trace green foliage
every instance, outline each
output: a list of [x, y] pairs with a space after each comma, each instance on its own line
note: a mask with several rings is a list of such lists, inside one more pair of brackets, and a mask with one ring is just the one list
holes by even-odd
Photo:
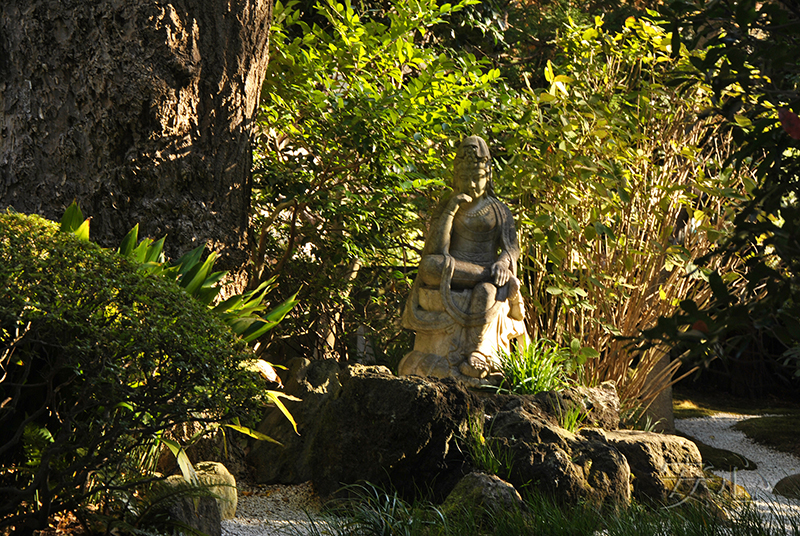
[[352, 338], [362, 325], [380, 357], [394, 346], [401, 355], [411, 343], [393, 323], [403, 306], [433, 198], [439, 195], [446, 180], [452, 148], [465, 133], [481, 133], [489, 142], [496, 162], [495, 188], [515, 211], [523, 254], [520, 269], [529, 312], [529, 331], [534, 338], [549, 338], [566, 347], [574, 339], [595, 352], [584, 368], [587, 383], [616, 380], [625, 407], [646, 403], [669, 383], [674, 368], [654, 382], [649, 374], [667, 347], [634, 350], [619, 336], [632, 337], [653, 326], [687, 297], [701, 304], [713, 299], [711, 291], [701, 283], [717, 265], [737, 266], [739, 258], [723, 259], [700, 271], [694, 263], [728, 233], [733, 206], [749, 196], [740, 177], [724, 167], [728, 140], [703, 141], [705, 123], [695, 121], [695, 113], [710, 102], [705, 88], [681, 92], [667, 85], [674, 70], [693, 61], [684, 53], [673, 54], [671, 36], [653, 20], [628, 18], [618, 31], [607, 31], [601, 17], [590, 21], [547, 12], [565, 23], [555, 36], [548, 62], [517, 65], [511, 87], [488, 65], [453, 50], [438, 48], [437, 31], [448, 13], [467, 8], [404, 0], [382, 7], [371, 20], [347, 4], [321, 3], [315, 23], [282, 5], [277, 8], [273, 61], [265, 84], [254, 194], [259, 245], [254, 264], [261, 280], [281, 272], [288, 280], [307, 282], [308, 303], [295, 313], [296, 332], [307, 331], [305, 354], [353, 356]]
[[96, 512], [92, 512], [86, 519], [86, 525], [98, 532], [144, 536], [156, 534], [183, 534], [195, 536], [205, 536], [200, 532], [181, 521], [176, 520], [171, 511], [177, 508], [186, 508], [186, 504], [197, 504], [197, 500], [203, 498], [215, 498], [207, 486], [201, 484], [182, 481], [167, 482], [159, 480], [148, 479], [137, 483], [134, 489], [122, 489], [106, 494], [102, 505]]
[[318, 3], [316, 24], [309, 24], [293, 4], [276, 4], [270, 65], [264, 85], [257, 150], [255, 154], [254, 221], [260, 242], [254, 258], [258, 281], [280, 273], [289, 284], [303, 281], [306, 305], [299, 306], [294, 321], [298, 333], [310, 330], [308, 353], [347, 355], [348, 335], [364, 324], [368, 335], [378, 336], [380, 354], [397, 332], [393, 320], [411, 283], [405, 267], [416, 263], [420, 234], [425, 225], [416, 212], [425, 209], [446, 182], [448, 162], [455, 141], [472, 131], [477, 113], [491, 105], [483, 97], [500, 73], [472, 57], [422, 45], [434, 27], [473, 1], [438, 5], [435, 0], [400, 0], [389, 5], [380, 19], [359, 16], [349, 2], [339, 3], [332, 0]]
[[462, 439], [463, 447], [471, 463], [477, 470], [508, 479], [513, 465], [513, 453], [510, 449], [504, 448], [492, 437], [485, 438], [482, 423], [476, 420], [470, 420], [467, 436]]
[[552, 391], [561, 389], [567, 385], [569, 374], [575, 373], [585, 359], [578, 355], [574, 359], [570, 349], [561, 347], [551, 340], [545, 339], [539, 339], [521, 347], [516, 348], [512, 353], [501, 355], [502, 367], [504, 378], [500, 388], [518, 394], [534, 394], [545, 391]]
[[634, 336], [655, 324], [661, 315], [674, 311], [680, 300], [690, 295], [699, 301], [710, 300], [710, 292], [699, 285], [706, 272], [696, 270], [694, 260], [705, 254], [730, 227], [725, 221], [734, 203], [746, 196], [740, 180], [722, 167], [726, 144], [703, 144], [703, 125], [695, 121], [695, 111], [708, 101], [702, 89], [681, 94], [665, 85], [673, 69], [689, 61], [683, 56], [672, 58], [668, 33], [651, 20], [629, 18], [619, 32], [606, 31], [601, 16], [589, 24], [567, 23], [555, 42], [558, 53], [545, 67], [546, 88], [527, 87], [498, 111], [492, 127], [503, 142], [503, 150], [495, 151], [501, 164], [498, 193], [515, 199], [522, 254], [520, 273], [528, 292], [529, 332], [533, 338], [549, 338], [564, 346], [575, 339], [598, 352], [599, 359], [588, 359], [584, 370], [587, 383], [616, 380], [624, 408], [645, 403], [670, 381], [667, 373], [657, 385], [648, 380], [649, 373], [663, 354], [664, 348], [634, 351], [622, 337]]
[[168, 279], [142, 273], [140, 264], [69, 233], [58, 232], [58, 226], [38, 217], [9, 213], [0, 215], [0, 361], [4, 374], [0, 382], [0, 428], [11, 432], [0, 441], [0, 526], [44, 528], [51, 513], [67, 510], [86, 513], [82, 506], [113, 490], [130, 488], [140, 468], [136, 454], [148, 451], [163, 431], [183, 421], [222, 422], [257, 411], [267, 400], [244, 365], [254, 358], [243, 340], [235, 336], [203, 303], [188, 298], [185, 291]]
[[[749, 199], [739, 205], [732, 220], [734, 231], [704, 263], [711, 273], [708, 279], [715, 300], [711, 303], [685, 300], [680, 311], [646, 334], [653, 339], [680, 340], [687, 328], [702, 320], [709, 330], [690, 344], [690, 356], [706, 363], [721, 356], [731, 368], [748, 361], [760, 363], [761, 368], [779, 372], [777, 377], [800, 379], [800, 362], [795, 358], [800, 344], [800, 285], [800, 247], [797, 230], [800, 225], [800, 204], [798, 200], [800, 133], [798, 86], [800, 69], [796, 54], [800, 24], [800, 14], [791, 3], [730, 0], [720, 2], [673, 2], [667, 12], [673, 25], [672, 42], [675, 50], [683, 46], [696, 52], [674, 81], [690, 91], [703, 86], [712, 96], [712, 101], [703, 113], [732, 134], [736, 149], [730, 156], [730, 163], [745, 176]], [[721, 259], [740, 258], [745, 267], [736, 273], [713, 266]], [[764, 388], [771, 389], [773, 380], [767, 380]]]
[[559, 404], [558, 408], [559, 414], [558, 416], [559, 426], [570, 432], [575, 433], [581, 428], [581, 424], [586, 420], [587, 414], [578, 406], [572, 406], [564, 410]]
[[[138, 223], [123, 238], [117, 253], [137, 261], [141, 272], [174, 281], [196, 300], [210, 307], [233, 331], [247, 342], [254, 341], [276, 326], [297, 303], [297, 293], [267, 313], [265, 317], [260, 316], [267, 306], [264, 300], [268, 292], [275, 289], [276, 276], [260, 284], [255, 290], [230, 296], [225, 300], [215, 304], [222, 290], [220, 283], [227, 273], [223, 271], [213, 271], [213, 266], [218, 254], [211, 252], [203, 262], [202, 257], [206, 246], [202, 245], [189, 252], [172, 264], [165, 261], [163, 250], [165, 236], [156, 241], [147, 238], [138, 243]], [[61, 222], [60, 231], [74, 233], [81, 240], [89, 240], [89, 219], [85, 219], [77, 203], [73, 202], [66, 210]]]
[[439, 509], [431, 506], [415, 507], [402, 500], [395, 492], [383, 490], [368, 482], [361, 485], [352, 485], [344, 488], [350, 498], [341, 500], [332, 505], [331, 511], [335, 516], [325, 518], [323, 522], [315, 525], [310, 533], [314, 536], [326, 534], [353, 534], [395, 536], [408, 536], [425, 534], [440, 527], [447, 527], [447, 519]]
[[355, 534], [366, 536], [424, 535], [457, 536], [468, 534], [491, 534], [497, 536], [518, 536], [524, 534], [543, 536], [582, 536], [586, 535], [633, 536], [657, 534], [691, 536], [703, 536], [733, 534], [744, 536], [797, 536], [800, 532], [800, 521], [795, 518], [784, 519], [785, 523], [776, 523], [763, 516], [751, 504], [729, 512], [727, 518], [718, 515], [718, 511], [696, 503], [688, 503], [679, 508], [649, 509], [637, 503], [626, 509], [600, 509], [587, 504], [571, 506], [559, 505], [553, 497], [534, 492], [524, 494], [525, 509], [493, 509], [494, 505], [477, 505], [447, 512], [440, 508], [422, 504], [409, 505], [390, 492], [379, 490], [370, 485], [365, 485], [354, 499], [320, 518], [309, 518], [310, 534], [340, 536]]

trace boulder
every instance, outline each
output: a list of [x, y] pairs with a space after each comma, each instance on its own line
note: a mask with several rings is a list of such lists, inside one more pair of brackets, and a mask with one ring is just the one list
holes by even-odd
[[[589, 441], [566, 430], [557, 424], [558, 415], [563, 415], [574, 403], [585, 409], [580, 392], [570, 391], [565, 393], [541, 393], [532, 398], [506, 398], [502, 404], [494, 404], [494, 409], [503, 408], [494, 415], [487, 413], [484, 433], [494, 439], [489, 443], [499, 451], [500, 459], [506, 459], [511, 468], [507, 479], [516, 487], [529, 486], [556, 497], [560, 502], [571, 504], [586, 502], [624, 506], [630, 503], [630, 470], [624, 457], [604, 441]], [[606, 421], [613, 425], [614, 419], [606, 416]]]
[[339, 377], [341, 370], [339, 363], [334, 359], [313, 361], [297, 357], [288, 363], [289, 372], [285, 382], [285, 392], [300, 399], [300, 401], [284, 400], [285, 405], [297, 423], [298, 434], [282, 412], [276, 408], [271, 408], [258, 427], [258, 431], [278, 441], [280, 445], [264, 441], [255, 442], [246, 460], [253, 469], [253, 474], [256, 482], [270, 484], [301, 484], [312, 479], [310, 460], [312, 456], [310, 449], [318, 430], [321, 408], [331, 398], [337, 396], [341, 388]]
[[494, 475], [476, 472], [472, 472], [463, 477], [447, 497], [441, 507], [442, 513], [449, 514], [470, 511], [476, 512], [485, 511], [493, 512], [505, 510], [524, 509], [525, 505], [520, 495], [513, 486]]
[[671, 435], [631, 430], [605, 431], [600, 429], [587, 429], [580, 432], [581, 437], [605, 442], [620, 452], [627, 459], [633, 478], [633, 496], [638, 500], [652, 504], [663, 505], [677, 502], [689, 495], [701, 499], [707, 499], [709, 494], [702, 468], [702, 459], [696, 445], [686, 438]]
[[511, 437], [494, 437], [490, 442], [499, 453], [500, 458], [508, 461], [509, 468], [507, 478], [516, 488], [535, 489], [556, 499], [559, 503], [573, 505], [586, 502], [597, 505], [628, 506], [631, 497], [630, 472], [626, 459], [616, 450], [603, 442], [574, 439], [567, 442], [546, 442], [532, 443]]
[[300, 435], [286, 432], [287, 426], [272, 412], [258, 429], [285, 444], [285, 448], [262, 442], [251, 454], [249, 460], [255, 467], [255, 479], [261, 483], [297, 483], [310, 479], [321, 497], [330, 498], [347, 485], [365, 481], [378, 485], [390, 485], [409, 497], [432, 484], [442, 488], [433, 491], [443, 498], [463, 475], [463, 457], [453, 447], [457, 438], [466, 436], [470, 421], [482, 420], [481, 401], [461, 383], [451, 379], [437, 380], [413, 376], [397, 378], [386, 367], [355, 365], [341, 367], [334, 361], [304, 361], [294, 368], [292, 383], [287, 382], [287, 391], [304, 401], [287, 404], [298, 423]]
[[[224, 463], [226, 470], [240, 479], [245, 479], [249, 473], [249, 468], [245, 459], [245, 449], [247, 445], [247, 436], [226, 428], [210, 426], [200, 420], [177, 424], [164, 432], [165, 437], [174, 441], [183, 447], [186, 454], [192, 464], [196, 464], [205, 461], [212, 461]], [[180, 470], [175, 456], [165, 444], [161, 444], [161, 452], [156, 467], [156, 471], [163, 474], [173, 474]], [[210, 419], [210, 415], [203, 415], [203, 421]]]
[[200, 483], [208, 487], [209, 491], [215, 496], [222, 520], [233, 519], [235, 516], [238, 500], [238, 493], [235, 479], [225, 466], [217, 462], [200, 462], [194, 465]]
[[570, 386], [561, 391], [542, 392], [535, 395], [482, 394], [486, 414], [491, 415], [521, 407], [526, 413], [557, 425], [560, 417], [572, 410], [579, 410], [583, 419], [580, 425], [615, 430], [619, 428], [619, 399], [613, 382], [608, 381], [597, 387]]
[[[254, 447], [249, 456], [258, 483], [299, 483], [311, 480], [323, 500], [340, 495], [344, 486], [366, 481], [378, 486], [391, 486], [407, 499], [427, 490], [432, 501], [443, 501], [464, 475], [481, 468], [482, 460], [498, 460], [503, 467], [497, 475], [518, 488], [529, 486], [554, 496], [560, 502], [626, 506], [633, 496], [642, 501], [658, 504], [670, 503], [677, 494], [704, 496], [709, 492], [703, 479], [699, 453], [692, 442], [678, 437], [643, 432], [619, 431], [619, 401], [612, 383], [595, 388], [574, 388], [529, 396], [502, 394], [474, 393], [457, 380], [392, 375], [386, 367], [357, 365], [343, 366], [335, 361], [298, 360], [291, 365], [285, 391], [303, 400], [286, 404], [298, 422], [299, 436], [276, 408], [267, 415], [258, 430], [284, 443], [284, 448], [264, 441]], [[578, 410], [584, 417], [581, 425], [607, 428], [585, 428], [574, 434], [560, 425], [566, 414]]]
[[390, 484], [407, 498], [440, 480], [449, 481], [448, 472], [458, 469], [458, 459], [448, 457], [457, 437], [466, 437], [470, 423], [482, 418], [480, 400], [466, 389], [463, 383], [447, 378], [437, 381], [416, 376], [396, 377], [383, 367], [352, 365], [345, 368], [340, 375], [341, 389], [337, 397], [328, 400], [320, 413], [317, 431], [312, 440], [309, 463], [315, 488], [322, 497], [331, 497], [344, 485], [365, 481], [380, 485]]
[[773, 491], [774, 494], [781, 495], [788, 498], [795, 499], [800, 499], [800, 474], [794, 474], [783, 478], [775, 484]]
[[[210, 536], [221, 536], [222, 532], [220, 510], [216, 501], [213, 496], [203, 496], [187, 495], [176, 500], [167, 506], [167, 512], [171, 520], [184, 524], [195, 531]], [[166, 485], [178, 487], [187, 485], [182, 475], [169, 476], [165, 481]], [[188, 531], [177, 531], [182, 535], [188, 535]]]
[[614, 381], [607, 381], [602, 383], [597, 387], [587, 387], [581, 386], [569, 387], [562, 392], [566, 401], [580, 406], [586, 417], [581, 425], [601, 428], [607, 430], [615, 430], [619, 428], [620, 418], [620, 402]]

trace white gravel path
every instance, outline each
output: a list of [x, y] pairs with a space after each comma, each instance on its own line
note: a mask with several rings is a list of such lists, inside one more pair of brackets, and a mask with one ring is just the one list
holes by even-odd
[[[296, 536], [314, 534], [312, 524], [308, 519], [317, 519], [321, 509], [321, 504], [310, 482], [294, 486], [273, 485], [257, 487], [239, 494], [236, 518], [222, 522], [222, 536]], [[324, 530], [319, 533], [325, 534]]]
[[746, 457], [757, 465], [756, 470], [741, 470], [733, 472], [723, 471], [712, 471], [718, 475], [744, 487], [751, 496], [755, 505], [766, 516], [789, 516], [800, 521], [800, 500], [792, 500], [772, 493], [774, 485], [784, 477], [794, 474], [800, 474], [800, 459], [794, 456], [776, 451], [755, 443], [742, 432], [732, 429], [735, 424], [755, 416], [729, 413], [718, 413], [710, 417], [675, 420], [675, 426], [677, 430], [693, 437], [713, 447], [729, 450]]

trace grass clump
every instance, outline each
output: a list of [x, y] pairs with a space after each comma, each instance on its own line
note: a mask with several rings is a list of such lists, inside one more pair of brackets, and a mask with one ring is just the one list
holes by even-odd
[[560, 346], [548, 339], [539, 339], [517, 348], [510, 353], [501, 355], [501, 365], [504, 378], [499, 390], [504, 390], [518, 394], [534, 394], [545, 391], [551, 391], [561, 389], [568, 385], [568, 374], [574, 370], [575, 366], [572, 360], [571, 350]]
[[582, 504], [568, 506], [558, 503], [553, 497], [532, 491], [525, 494], [525, 506], [521, 509], [498, 510], [489, 505], [468, 505], [445, 512], [440, 508], [424, 502], [412, 505], [399, 499], [396, 495], [368, 484], [347, 488], [353, 493], [352, 498], [340, 502], [332, 509], [295, 532], [317, 536], [458, 536], [467, 535], [518, 536], [522, 535], [549, 536], [638, 536], [642, 535], [685, 536], [800, 536], [800, 520], [786, 518], [780, 523], [764, 517], [752, 505], [728, 512], [727, 518], [699, 504], [688, 503], [676, 508], [653, 508], [634, 503], [629, 508], [611, 509]]

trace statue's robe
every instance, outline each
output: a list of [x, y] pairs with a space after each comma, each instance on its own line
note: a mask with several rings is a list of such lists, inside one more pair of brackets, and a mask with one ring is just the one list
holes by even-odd
[[[444, 256], [444, 267], [438, 289], [425, 286], [420, 275], [416, 279], [402, 316], [402, 326], [416, 332], [414, 349], [404, 357], [399, 366], [399, 373], [441, 377], [456, 377], [472, 383], [488, 383], [482, 379], [464, 376], [458, 368], [475, 351], [484, 356], [490, 372], [499, 372], [498, 354], [510, 352], [512, 341], [526, 337], [523, 305], [518, 291], [509, 296], [508, 285], [497, 289], [495, 300], [480, 310], [470, 310], [474, 288], [457, 289], [452, 283], [456, 261], [474, 266], [476, 271], [489, 268], [503, 256], [508, 256], [509, 269], [515, 279], [520, 254], [512, 214], [506, 206], [494, 197], [488, 197], [490, 203], [475, 214], [456, 213], [451, 232], [452, 251], [433, 253], [428, 240], [422, 255], [436, 254]], [[438, 218], [446, 217], [441, 212], [431, 225], [431, 229], [438, 229]], [[478, 284], [494, 284], [488, 281]]]

